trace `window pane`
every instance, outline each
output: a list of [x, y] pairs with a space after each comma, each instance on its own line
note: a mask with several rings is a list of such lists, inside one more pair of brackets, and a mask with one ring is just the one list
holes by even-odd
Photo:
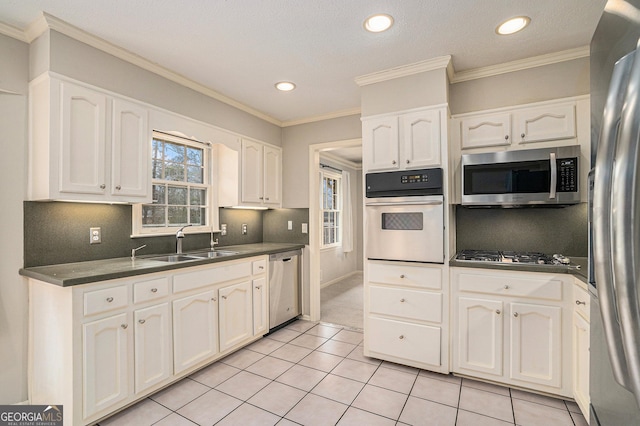
[[193, 165], [202, 166], [203, 164], [203, 151], [200, 149], [193, 148], [187, 147], [187, 163]]
[[162, 159], [163, 147], [163, 142], [159, 140], [153, 139], [152, 144], [152, 158], [155, 159]]
[[206, 225], [205, 220], [206, 215], [205, 214], [205, 208], [197, 207], [194, 207], [190, 208], [190, 223], [194, 225]]
[[190, 205], [195, 206], [202, 205], [206, 205], [206, 190], [202, 189], [198, 189], [192, 188], [190, 191]]
[[163, 162], [160, 160], [156, 160], [154, 159], [152, 163], [152, 178], [155, 179], [162, 179], [163, 177], [162, 173], [163, 171]]
[[156, 184], [152, 185], [152, 190], [153, 204], [166, 204], [166, 189], [165, 185], [154, 185]]
[[161, 206], [142, 205], [142, 223], [144, 227], [152, 227], [165, 226], [165, 207]]
[[[168, 205], [187, 205], [187, 187], [182, 187], [168, 186]], [[186, 215], [185, 218], [186, 220]]]
[[183, 207], [169, 206], [168, 209], [168, 223], [171, 225], [183, 225], [187, 224], [187, 211], [188, 213], [187, 207]]
[[196, 183], [203, 183], [203, 171], [202, 167], [198, 166], [187, 166], [187, 182]]
[[173, 181], [185, 181], [185, 173], [184, 164], [172, 163], [165, 163], [165, 179]]
[[185, 146], [171, 143], [165, 141], [165, 160], [178, 163], [184, 163], [185, 159]]

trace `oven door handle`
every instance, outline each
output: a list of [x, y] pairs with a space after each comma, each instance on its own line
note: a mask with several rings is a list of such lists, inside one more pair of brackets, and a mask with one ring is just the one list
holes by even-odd
[[441, 205], [444, 203], [441, 201], [405, 201], [401, 202], [370, 202], [366, 203], [366, 206], [396, 206], [417, 205], [428, 205], [426, 206], [435, 205]]
[[549, 199], [556, 199], [557, 175], [557, 171], [556, 152], [551, 152], [550, 155], [550, 174], [551, 172], [550, 181], [550, 192]]

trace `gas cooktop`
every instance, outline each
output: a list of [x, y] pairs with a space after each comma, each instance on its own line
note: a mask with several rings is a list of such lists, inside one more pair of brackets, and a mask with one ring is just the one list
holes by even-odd
[[488, 262], [511, 263], [527, 264], [548, 265], [568, 265], [571, 259], [559, 254], [547, 255], [543, 253], [535, 252], [494, 251], [472, 250], [463, 250], [456, 255], [455, 260], [461, 261], [478, 262]]

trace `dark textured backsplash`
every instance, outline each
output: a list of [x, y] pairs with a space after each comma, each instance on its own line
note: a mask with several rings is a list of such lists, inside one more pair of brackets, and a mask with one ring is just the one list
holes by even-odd
[[457, 233], [456, 237], [457, 252], [464, 249], [493, 250], [533, 251], [549, 254], [560, 253], [569, 257], [573, 256], [586, 257], [588, 253], [588, 237], [587, 204], [582, 203], [576, 205], [560, 208], [525, 208], [503, 209], [499, 208], [491, 209], [456, 207], [456, 221]]
[[[151, 237], [131, 238], [131, 221], [132, 207], [128, 205], [113, 205], [55, 202], [24, 202], [24, 267], [28, 267], [130, 256], [131, 249], [146, 244], [145, 248], [139, 251], [138, 255], [158, 254], [175, 252], [176, 240], [173, 235]], [[219, 246], [264, 242], [286, 242], [308, 244], [308, 234], [303, 235], [299, 232], [301, 220], [308, 222], [308, 209], [280, 209], [263, 211], [220, 208], [220, 223], [227, 223], [227, 236], [214, 235], [219, 239]], [[183, 250], [187, 251], [210, 247], [210, 233], [187, 235], [183, 241]], [[90, 227], [101, 227], [102, 244], [89, 245], [89, 231]], [[286, 231], [286, 220], [294, 220], [294, 231]], [[248, 232], [245, 236], [240, 233], [242, 223], [247, 223]], [[263, 222], [269, 225], [263, 228]]]

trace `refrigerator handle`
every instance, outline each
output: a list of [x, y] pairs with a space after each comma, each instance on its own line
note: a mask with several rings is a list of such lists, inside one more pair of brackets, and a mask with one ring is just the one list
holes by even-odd
[[557, 171], [556, 152], [551, 152], [550, 155], [550, 174], [551, 172], [550, 181], [550, 191], [549, 199], [556, 199], [557, 175]]
[[633, 61], [633, 55], [627, 55], [618, 62], [614, 68], [604, 110], [600, 139], [598, 144], [594, 176], [593, 204], [591, 215], [593, 223], [593, 257], [594, 269], [603, 326], [614, 378], [621, 385], [630, 390], [631, 388], [622, 338], [622, 333], [616, 303], [616, 293], [617, 283], [614, 279], [613, 269], [611, 216], [612, 206], [612, 172], [614, 161], [614, 154], [618, 137], [618, 126], [625, 99], [625, 91]]
[[640, 117], [640, 52], [636, 50], [626, 90], [625, 102], [622, 110], [619, 134], [612, 176], [612, 219], [611, 223], [612, 237], [613, 273], [616, 286], [616, 298], [620, 319], [624, 351], [626, 358], [631, 388], [640, 406], [640, 310], [636, 277], [635, 273], [640, 264], [637, 244], [639, 223], [638, 218], [640, 204], [638, 200], [639, 193], [637, 163], [639, 159]]

